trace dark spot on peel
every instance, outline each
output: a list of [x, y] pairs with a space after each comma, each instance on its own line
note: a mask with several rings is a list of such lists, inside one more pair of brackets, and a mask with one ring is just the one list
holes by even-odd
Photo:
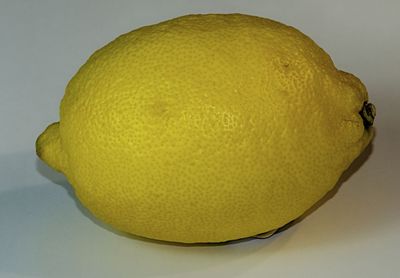
[[375, 106], [371, 103], [369, 103], [366, 101], [365, 101], [361, 110], [359, 113], [363, 120], [364, 127], [367, 129], [372, 126], [376, 115], [376, 110]]

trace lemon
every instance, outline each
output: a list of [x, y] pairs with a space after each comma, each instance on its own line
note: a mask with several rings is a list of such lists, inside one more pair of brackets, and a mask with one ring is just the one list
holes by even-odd
[[39, 137], [36, 143], [38, 156], [55, 169], [64, 173], [74, 188], [77, 197], [95, 216], [119, 230], [150, 238], [179, 242], [219, 242], [252, 236], [276, 229], [299, 217], [333, 187], [342, 173], [370, 142], [373, 135], [372, 121], [375, 115], [374, 107], [368, 101], [367, 90], [360, 80], [351, 74], [336, 69], [330, 57], [308, 37], [296, 29], [268, 19], [240, 14], [209, 14], [185, 16], [141, 28], [122, 35], [93, 54], [70, 81], [61, 103], [60, 121], [49, 126]]

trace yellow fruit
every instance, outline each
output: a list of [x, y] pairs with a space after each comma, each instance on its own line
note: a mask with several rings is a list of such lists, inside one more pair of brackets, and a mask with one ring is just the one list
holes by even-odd
[[372, 137], [373, 106], [367, 103], [368, 98], [366, 88], [355, 76], [336, 69], [329, 56], [309, 38], [296, 29], [268, 19], [238, 14], [212, 15], [185, 16], [135, 30], [119, 37], [93, 54], [68, 84], [61, 106], [60, 122], [50, 125], [37, 140], [37, 153], [49, 165], [64, 173], [73, 186], [80, 201], [98, 218], [120, 230], [150, 238], [180, 242], [219, 242], [251, 236], [278, 228], [301, 215], [334, 186], [341, 174], [369, 143]]

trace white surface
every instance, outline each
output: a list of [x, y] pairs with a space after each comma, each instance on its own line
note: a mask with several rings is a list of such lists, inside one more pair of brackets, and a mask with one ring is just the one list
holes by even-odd
[[[399, 173], [400, 157], [398, 112], [400, 105], [399, 81], [400, 71], [399, 1], [123, 1], [0, 1], [0, 277], [400, 277], [400, 196]], [[239, 12], [269, 17], [297, 27], [310, 36], [330, 54], [338, 67], [355, 74], [363, 80], [378, 111], [376, 122], [377, 134], [372, 148], [361, 157], [333, 197], [295, 226], [269, 239], [240, 241], [228, 245], [191, 247], [159, 243], [117, 234], [93, 219], [75, 200], [70, 187], [62, 176], [56, 174], [35, 158], [34, 141], [47, 124], [58, 120], [58, 105], [67, 82], [92, 52], [120, 34], [141, 26], [184, 14], [207, 12]]]

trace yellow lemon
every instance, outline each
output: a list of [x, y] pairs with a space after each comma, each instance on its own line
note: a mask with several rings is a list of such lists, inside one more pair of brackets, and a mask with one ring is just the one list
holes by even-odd
[[240, 14], [210, 14], [185, 16], [141, 28], [122, 35], [93, 54], [70, 81], [61, 103], [60, 121], [49, 126], [37, 140], [37, 153], [49, 165], [65, 174], [75, 190], [77, 197], [95, 216], [119, 230], [150, 238], [180, 242], [219, 242], [252, 236], [278, 228], [300, 216], [334, 186], [341, 174], [369, 143], [373, 134], [372, 122], [375, 115], [374, 107], [369, 103], [365, 86], [353, 75], [336, 69], [330, 57], [308, 37], [296, 29], [268, 19]]

